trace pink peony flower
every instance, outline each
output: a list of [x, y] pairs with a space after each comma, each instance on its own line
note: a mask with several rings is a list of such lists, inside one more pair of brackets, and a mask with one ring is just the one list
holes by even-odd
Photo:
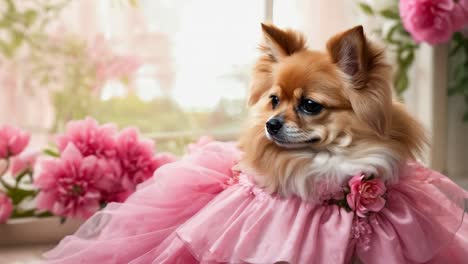
[[114, 157], [116, 154], [115, 142], [116, 126], [109, 124], [99, 126], [96, 120], [88, 117], [84, 120], [72, 121], [67, 124], [66, 133], [63, 135], [59, 135], [56, 140], [60, 152], [62, 153], [69, 143], [72, 143], [76, 146], [83, 156], [94, 155], [98, 157]]
[[366, 217], [367, 212], [377, 212], [383, 209], [386, 201], [382, 196], [386, 193], [386, 188], [382, 180], [377, 178], [370, 180], [365, 180], [365, 175], [359, 175], [351, 178], [348, 183], [350, 188], [350, 193], [346, 197], [347, 202], [351, 209], [356, 212], [359, 217]]
[[60, 159], [47, 160], [42, 163], [42, 171], [34, 184], [41, 190], [37, 198], [37, 208], [50, 211], [56, 215], [67, 217], [72, 217], [87, 218], [99, 209], [101, 195], [97, 187], [102, 176], [103, 169], [98, 159], [94, 156], [83, 157], [77, 147], [71, 143], [63, 151]]
[[22, 153], [12, 159], [11, 172], [13, 176], [17, 176], [18, 175], [24, 171], [28, 170], [32, 171], [35, 165], [37, 158], [39, 154], [38, 152], [31, 152], [27, 153]]
[[6, 223], [10, 216], [11, 216], [13, 209], [13, 205], [11, 200], [6, 194], [2, 193], [0, 193], [0, 224], [5, 223]]
[[399, 6], [400, 14], [404, 27], [412, 36], [416, 42], [426, 42], [433, 45], [447, 42], [451, 37], [453, 33], [461, 29], [468, 21], [467, 17], [468, 13], [468, 8], [467, 1], [441, 0], [399, 0]]
[[5, 125], [0, 128], [0, 159], [4, 159], [11, 155], [13, 156], [17, 155], [22, 152], [29, 143], [30, 137], [28, 133], [23, 131], [18, 128], [9, 125]]
[[156, 164], [156, 168], [159, 168], [164, 165], [170, 163], [177, 161], [179, 158], [176, 156], [170, 153], [159, 153], [155, 155], [153, 160]]
[[[102, 172], [100, 179], [97, 183], [96, 187], [100, 190], [103, 202], [123, 202], [130, 193], [133, 192], [133, 185], [131, 184], [126, 185], [127, 182], [123, 178], [123, 170], [119, 160], [114, 158], [115, 159], [100, 159], [99, 162], [101, 164]], [[129, 194], [129, 190], [131, 191]]]
[[187, 147], [187, 153], [192, 153], [196, 151], [200, 148], [213, 141], [213, 138], [209, 136], [201, 136], [197, 141], [197, 142], [189, 144]]
[[146, 180], [151, 177], [158, 166], [158, 160], [154, 158], [154, 142], [150, 140], [140, 140], [138, 137], [138, 131], [134, 128], [126, 128], [117, 136], [117, 151], [123, 171], [123, 184], [128, 188], [136, 189], [136, 185]]
[[96, 82], [93, 86], [93, 90], [97, 90], [108, 80], [113, 80], [129, 76], [138, 70], [142, 64], [139, 58], [132, 56], [117, 55], [113, 50], [108, 40], [102, 35], [97, 35], [88, 45], [87, 51], [89, 56], [89, 59], [95, 68], [96, 74]]

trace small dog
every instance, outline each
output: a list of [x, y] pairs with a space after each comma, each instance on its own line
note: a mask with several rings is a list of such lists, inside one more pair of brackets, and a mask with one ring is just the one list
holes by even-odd
[[307, 49], [304, 36], [294, 30], [283, 30], [271, 25], [262, 24], [264, 42], [260, 47], [262, 54], [255, 65], [248, 99], [251, 115], [245, 131], [240, 140], [240, 146], [245, 153], [241, 162], [256, 171], [258, 175], [254, 180], [271, 192], [277, 192], [284, 196], [296, 195], [306, 200], [312, 197], [318, 181], [323, 181], [332, 185], [341, 185], [348, 176], [361, 172], [374, 175], [388, 181], [395, 180], [402, 164], [420, 154], [426, 142], [422, 127], [404, 108], [402, 104], [392, 100], [391, 83], [392, 67], [385, 61], [384, 50], [366, 38], [361, 25], [336, 35], [327, 42], [326, 53]]

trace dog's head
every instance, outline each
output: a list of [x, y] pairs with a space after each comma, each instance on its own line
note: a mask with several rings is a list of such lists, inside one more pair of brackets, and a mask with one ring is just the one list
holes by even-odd
[[277, 185], [285, 184], [286, 178], [295, 177], [294, 174], [305, 174], [310, 164], [316, 162], [318, 153], [327, 153], [328, 157], [339, 156], [345, 158], [370, 149], [384, 149], [392, 159], [401, 160], [412, 157], [421, 147], [422, 133], [418, 124], [396, 103], [392, 102], [391, 83], [391, 66], [385, 62], [383, 50], [368, 40], [361, 25], [336, 35], [328, 41], [326, 52], [311, 51], [307, 48], [304, 37], [296, 31], [280, 29], [272, 25], [262, 25], [265, 41], [260, 47], [262, 54], [254, 68], [248, 103], [251, 109], [251, 115], [246, 131], [241, 139], [241, 145], [245, 152], [245, 161], [261, 173], [277, 179]]

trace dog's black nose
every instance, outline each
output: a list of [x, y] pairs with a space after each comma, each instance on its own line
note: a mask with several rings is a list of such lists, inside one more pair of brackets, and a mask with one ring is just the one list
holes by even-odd
[[283, 121], [281, 119], [277, 118], [271, 118], [271, 119], [267, 121], [266, 126], [268, 132], [273, 135], [277, 134], [279, 130], [280, 130], [283, 125]]

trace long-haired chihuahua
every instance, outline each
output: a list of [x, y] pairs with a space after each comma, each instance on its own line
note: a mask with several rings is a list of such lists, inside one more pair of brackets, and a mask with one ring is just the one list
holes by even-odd
[[420, 154], [425, 142], [424, 132], [419, 123], [409, 115], [401, 103], [392, 100], [391, 83], [392, 68], [385, 60], [384, 50], [365, 36], [362, 26], [358, 26], [336, 35], [328, 41], [325, 53], [308, 49], [303, 35], [293, 30], [283, 30], [271, 25], [262, 24], [264, 41], [260, 48], [261, 54], [254, 67], [248, 101], [250, 116], [245, 131], [240, 138], [240, 145], [244, 153], [242, 163], [256, 171], [256, 182], [272, 192], [276, 192], [284, 196], [297, 195], [304, 199], [312, 199], [318, 181], [328, 183], [332, 186], [341, 185], [348, 176], [361, 172], [375, 175], [389, 181], [394, 180], [402, 164]]

